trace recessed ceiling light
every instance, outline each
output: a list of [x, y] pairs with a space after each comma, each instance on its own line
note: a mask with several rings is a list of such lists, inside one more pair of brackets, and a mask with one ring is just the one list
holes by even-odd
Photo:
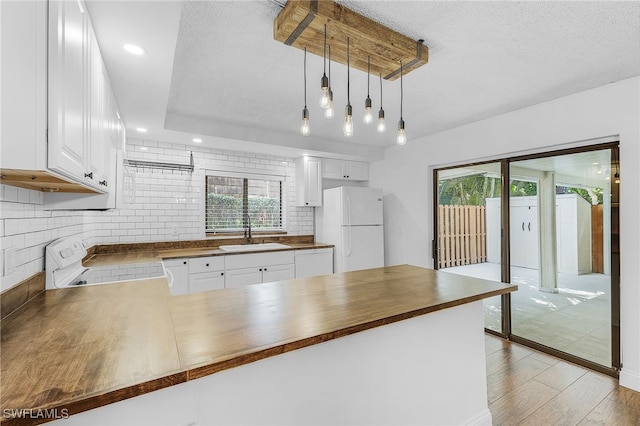
[[140, 150], [145, 151], [149, 150], [148, 149], [148, 147], [142, 146], [141, 145]]
[[142, 55], [146, 53], [145, 49], [139, 46], [132, 44], [123, 44], [123, 49], [128, 52], [135, 55]]
[[590, 164], [594, 165], [598, 165], [600, 163], [596, 162], [593, 162]]
[[146, 133], [147, 131], [147, 129], [145, 128], [138, 127], [140, 128], [136, 128], [136, 131], [140, 133]]
[[197, 143], [201, 143], [202, 141], [202, 139], [198, 138], [193, 138], [193, 142]]

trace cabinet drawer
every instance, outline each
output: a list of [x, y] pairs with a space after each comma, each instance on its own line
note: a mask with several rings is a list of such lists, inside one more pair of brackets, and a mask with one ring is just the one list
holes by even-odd
[[189, 259], [189, 271], [191, 274], [196, 273], [208, 272], [225, 269], [225, 263], [224, 256], [211, 256], [209, 257], [205, 257], [193, 258]]
[[226, 256], [226, 270], [254, 267], [261, 267], [269, 265], [290, 264], [294, 264], [294, 251], [283, 251], [281, 252], [272, 252], [247, 254], [229, 255]]

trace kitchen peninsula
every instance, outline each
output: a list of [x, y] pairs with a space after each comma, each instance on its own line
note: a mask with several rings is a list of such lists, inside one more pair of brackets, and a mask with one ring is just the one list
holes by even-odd
[[[482, 299], [517, 290], [515, 286], [403, 265], [171, 297], [164, 279], [45, 291], [1, 322], [2, 344], [2, 414], [21, 409], [57, 409], [56, 414], [72, 414], [59, 424], [377, 424], [490, 424], [491, 418], [487, 405], [482, 310]], [[20, 419], [3, 418], [3, 424], [36, 424], [46, 421], [42, 418]]]

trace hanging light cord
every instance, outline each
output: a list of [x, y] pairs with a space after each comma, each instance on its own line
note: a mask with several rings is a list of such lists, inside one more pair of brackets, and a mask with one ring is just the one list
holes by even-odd
[[382, 103], [383, 93], [382, 80], [381, 73], [379, 74], [380, 90], [380, 107], [382, 110]]
[[306, 62], [307, 50], [305, 46], [304, 51], [304, 96], [305, 110], [307, 107], [307, 91], [306, 72]]
[[324, 28], [324, 41], [323, 60], [323, 73], [326, 74], [326, 56], [327, 50], [326, 52], [327, 47], [326, 42], [327, 26], [325, 23]]
[[371, 97], [369, 96], [370, 78], [370, 56], [368, 56], [368, 66], [367, 83], [367, 98]]
[[347, 93], [348, 97], [348, 106], [350, 103], [350, 62], [349, 47], [350, 41], [348, 37], [347, 40], [347, 55], [348, 75]]
[[[329, 82], [329, 87], [331, 87], [331, 47], [330, 44], [328, 48], [329, 66], [329, 72], [328, 76]], [[325, 36], [326, 38], [326, 33]]]
[[403, 113], [403, 66], [402, 61], [400, 62], [401, 66], [401, 98], [400, 117], [402, 121]]

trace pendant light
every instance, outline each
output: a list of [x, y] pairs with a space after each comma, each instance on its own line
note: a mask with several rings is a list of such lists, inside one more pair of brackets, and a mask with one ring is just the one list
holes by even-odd
[[350, 103], [350, 65], [349, 42], [349, 38], [347, 38], [347, 64], [348, 70], [347, 77], [348, 75], [347, 86], [347, 99], [348, 101], [345, 110], [345, 115], [344, 119], [343, 132], [345, 136], [349, 137], [353, 135], [354, 130], [353, 126], [352, 107]]
[[331, 47], [329, 44], [328, 49], [328, 62], [329, 68], [328, 66], [329, 78], [329, 87], [328, 91], [329, 99], [328, 105], [324, 113], [325, 118], [332, 119], [334, 115], [333, 102], [333, 93], [331, 87]]
[[365, 124], [369, 124], [373, 121], [372, 108], [372, 102], [369, 95], [370, 83], [370, 56], [368, 56], [367, 79], [367, 97], [365, 101], [365, 111], [364, 115], [363, 120]]
[[302, 116], [302, 124], [301, 122], [300, 132], [302, 136], [307, 136], [310, 134], [309, 117], [309, 112], [307, 106], [306, 69], [306, 59], [307, 51], [304, 47], [304, 106]]
[[324, 37], [323, 60], [323, 75], [321, 79], [321, 90], [322, 92], [320, 100], [320, 108], [327, 108], [329, 104], [329, 80], [326, 74], [326, 51], [327, 47], [326, 42], [327, 27], [325, 23], [324, 28]]
[[378, 133], [384, 133], [386, 129], [384, 111], [382, 105], [382, 77], [380, 72], [379, 76], [380, 88], [380, 108], [378, 116], [378, 122], [377, 129]]
[[400, 115], [400, 119], [398, 123], [398, 128], [397, 139], [396, 141], [398, 145], [405, 145], [407, 141], [405, 129], [405, 124], [403, 118], [403, 66], [402, 61], [400, 63], [401, 67], [400, 71], [401, 79], [401, 92]]

